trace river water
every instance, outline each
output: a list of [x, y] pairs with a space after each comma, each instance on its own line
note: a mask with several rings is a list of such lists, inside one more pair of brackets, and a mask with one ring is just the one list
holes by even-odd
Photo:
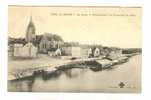
[[[16, 81], [8, 81], [8, 91], [29, 92], [140, 92], [141, 90], [141, 55], [137, 55], [132, 57], [131, 57], [128, 62], [124, 63], [120, 65], [116, 65], [111, 69], [100, 71], [95, 72], [89, 69], [85, 69], [75, 68], [57, 72], [55, 75], [46, 77], [48, 78], [44, 78], [41, 76], [37, 76], [33, 78]], [[120, 87], [120, 83], [124, 86]]]

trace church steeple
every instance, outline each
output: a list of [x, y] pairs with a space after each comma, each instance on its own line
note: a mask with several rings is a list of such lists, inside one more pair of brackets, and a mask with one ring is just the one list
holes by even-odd
[[30, 22], [32, 22], [32, 14], [30, 17]]
[[32, 16], [30, 16], [30, 20], [28, 26], [27, 25], [26, 36], [26, 41], [29, 42], [34, 42], [35, 40], [35, 36], [36, 38], [35, 34], [35, 30], [36, 32], [35, 26], [33, 22]]

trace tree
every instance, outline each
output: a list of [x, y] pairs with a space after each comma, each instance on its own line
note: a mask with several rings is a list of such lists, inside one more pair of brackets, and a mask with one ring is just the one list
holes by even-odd
[[44, 34], [49, 41], [63, 41], [62, 37], [56, 34], [48, 33], [44, 33]]
[[63, 41], [62, 37], [58, 36], [60, 35], [53, 34], [53, 39], [56, 41]]

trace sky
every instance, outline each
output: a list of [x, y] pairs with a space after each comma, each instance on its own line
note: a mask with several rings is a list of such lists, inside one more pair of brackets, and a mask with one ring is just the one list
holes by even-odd
[[142, 38], [141, 27], [141, 8], [137, 7], [128, 7], [130, 8], [122, 7], [123, 8], [115, 7], [62, 7], [43, 7], [33, 6], [35, 7], [27, 6], [9, 6], [8, 11], [8, 35], [12, 37], [25, 37], [27, 25], [28, 25], [30, 18], [32, 15], [32, 19], [36, 28], [36, 34], [43, 34], [46, 32], [60, 35], [62, 37], [64, 41], [70, 42], [70, 41], [74, 42], [78, 42], [82, 44], [101, 44], [105, 46], [113, 46], [127, 48], [136, 48], [141, 47]]

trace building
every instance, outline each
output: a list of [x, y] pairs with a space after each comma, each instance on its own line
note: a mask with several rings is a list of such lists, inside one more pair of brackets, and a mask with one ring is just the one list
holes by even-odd
[[104, 47], [100, 49], [100, 51], [101, 55], [106, 57], [107, 56], [110, 54], [111, 50], [109, 47]]
[[65, 56], [79, 57], [81, 57], [81, 48], [78, 46], [71, 46], [67, 47], [62, 47], [62, 51]]
[[48, 55], [51, 56], [61, 56], [62, 54], [61, 50], [62, 49], [58, 48], [55, 50], [48, 51]]
[[14, 45], [13, 44], [9, 44], [8, 47], [8, 56], [13, 56], [14, 49]]
[[95, 48], [93, 51], [93, 56], [95, 57], [99, 57], [100, 55], [100, 49], [99, 48]]
[[27, 27], [26, 34], [26, 42], [29, 42], [34, 43], [36, 40], [36, 29], [34, 24], [32, 20], [32, 15], [29, 22], [29, 23]]
[[50, 48], [51, 47], [51, 43], [50, 42], [52, 41], [49, 41], [47, 35], [45, 33], [42, 37], [41, 41], [40, 39], [39, 47], [39, 51], [43, 53], [47, 53], [47, 52]]
[[38, 51], [37, 47], [36, 47], [31, 43], [27, 43], [26, 45], [20, 44], [14, 44], [14, 52], [13, 56], [16, 57], [29, 58], [33, 58], [37, 57], [37, 51]]
[[120, 49], [112, 49], [112, 50], [109, 54], [108, 58], [110, 58], [112, 60], [116, 59], [123, 56], [122, 54], [122, 50]]
[[62, 50], [58, 48], [55, 52], [55, 56], [61, 56], [62, 55], [61, 51]]
[[81, 56], [82, 58], [86, 58], [90, 57], [90, 56], [92, 53], [89, 47], [81, 47]]
[[88, 57], [92, 57], [93, 53], [91, 48], [89, 48], [88, 53]]
[[13, 56], [18, 57], [22, 56], [22, 52], [23, 54], [22, 50], [23, 44], [16, 43], [15, 45], [14, 43], [14, 47]]
[[56, 41], [50, 36], [51, 34], [44, 33], [46, 34], [42, 35], [42, 37], [39, 44], [39, 52], [44, 53], [48, 53], [48, 51], [53, 51], [57, 49], [58, 47], [59, 49], [59, 46], [63, 43], [60, 41]]

